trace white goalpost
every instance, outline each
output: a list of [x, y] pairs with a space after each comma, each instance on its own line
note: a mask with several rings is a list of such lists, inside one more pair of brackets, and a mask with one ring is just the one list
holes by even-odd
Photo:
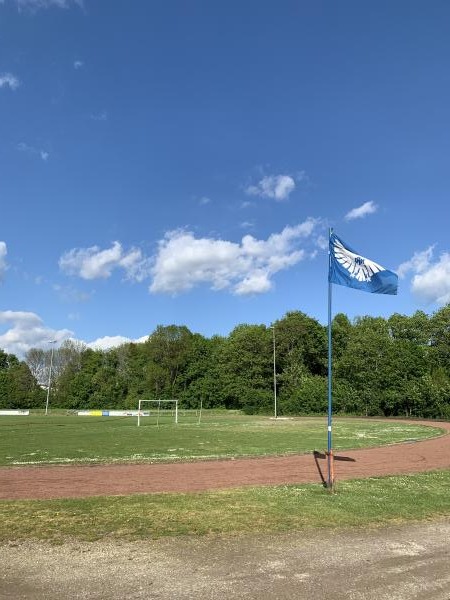
[[159, 400], [151, 399], [140, 399], [138, 404], [137, 419], [137, 426], [140, 427], [140, 417], [144, 415], [141, 409], [142, 403], [148, 402], [149, 403], [155, 403], [158, 405], [157, 416], [157, 424], [159, 427], [159, 419], [161, 407], [161, 403], [175, 403], [175, 424], [178, 424], [178, 399], [157, 399]]

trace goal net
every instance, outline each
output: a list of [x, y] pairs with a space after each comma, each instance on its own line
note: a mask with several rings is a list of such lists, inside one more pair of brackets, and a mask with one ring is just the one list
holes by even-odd
[[[145, 403], [149, 403], [154, 405], [154, 412], [156, 412], [157, 425], [159, 425], [159, 420], [163, 413], [167, 414], [168, 410], [167, 409], [169, 404], [170, 408], [169, 412], [173, 415], [175, 424], [178, 424], [178, 399], [162, 399], [158, 400], [152, 399], [140, 399], [138, 404], [137, 421], [137, 426], [140, 426], [140, 420], [144, 413], [142, 410], [142, 405]], [[151, 411], [145, 412], [145, 416], [150, 415]]]

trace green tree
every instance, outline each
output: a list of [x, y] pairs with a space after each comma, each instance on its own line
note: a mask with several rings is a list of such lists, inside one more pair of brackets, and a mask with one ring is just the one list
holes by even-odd
[[180, 382], [183, 371], [187, 363], [192, 343], [193, 335], [186, 326], [181, 326], [173, 325], [165, 326], [159, 325], [151, 335], [146, 343], [149, 357], [152, 362], [159, 367], [158, 381], [161, 373], [165, 372], [166, 375], [163, 389], [160, 392], [162, 397], [175, 397], [181, 390], [177, 384]]
[[429, 345], [431, 333], [431, 325], [429, 317], [422, 311], [416, 311], [411, 317], [395, 313], [388, 320], [388, 326], [394, 339], [399, 340], [407, 340], [418, 345], [426, 346]]
[[411, 416], [414, 408], [417, 408], [417, 402], [409, 397], [412, 388], [412, 383], [427, 374], [426, 349], [407, 339], [399, 339], [391, 342], [387, 347], [382, 366], [382, 372], [384, 381], [380, 382], [380, 388], [379, 393], [383, 412], [385, 416], [400, 415]]
[[294, 361], [304, 364], [309, 373], [313, 375], [326, 375], [327, 347], [327, 329], [317, 321], [298, 311], [293, 311], [287, 313], [281, 320], [274, 322], [275, 331], [277, 363], [281, 372], [286, 366]]
[[345, 351], [334, 364], [334, 372], [336, 379], [345, 381], [360, 394], [365, 416], [381, 414], [382, 411], [380, 393], [389, 386], [389, 382], [386, 378], [385, 373], [386, 358], [392, 341], [386, 321], [381, 318], [363, 317], [355, 320]]
[[327, 378], [316, 375], [309, 375], [302, 378], [299, 384], [296, 388], [289, 396], [283, 396], [281, 400], [281, 408], [283, 413], [288, 414], [324, 414], [327, 410]]
[[6, 353], [0, 349], [0, 407], [6, 409], [23, 409], [32, 408], [40, 406], [44, 396], [43, 390], [38, 386], [37, 382], [26, 363], [18, 360], [15, 355]]
[[347, 345], [351, 336], [352, 329], [352, 325], [347, 316], [342, 313], [337, 313], [332, 321], [332, 346], [333, 356], [335, 360], [340, 358], [344, 353], [347, 347]]
[[272, 379], [273, 360], [272, 355], [272, 332], [263, 325], [250, 325], [244, 324], [238, 326], [232, 331], [222, 347], [219, 357], [220, 374], [224, 405], [228, 408], [241, 408], [249, 413], [272, 411], [273, 402]]
[[442, 367], [450, 376], [450, 303], [433, 314], [430, 320], [430, 362], [434, 368]]
[[181, 382], [183, 390], [181, 395], [183, 406], [194, 408], [199, 407], [201, 402], [205, 408], [219, 407], [223, 406], [222, 379], [219, 364], [219, 355], [225, 339], [219, 336], [208, 339], [198, 334], [194, 334], [193, 336], [188, 358]]

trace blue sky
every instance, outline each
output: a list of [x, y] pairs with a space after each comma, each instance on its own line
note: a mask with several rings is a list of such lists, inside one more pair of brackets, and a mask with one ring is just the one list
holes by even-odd
[[134, 340], [147, 336], [159, 324], [183, 324], [204, 335], [227, 334], [239, 323], [270, 323], [291, 310], [299, 310], [327, 323], [327, 236], [329, 227], [360, 253], [401, 274], [398, 296], [375, 295], [333, 286], [333, 312], [361, 315], [411, 314], [418, 309], [431, 313], [450, 301], [449, 182], [450, 151], [450, 4], [445, 1], [295, 1], [263, 2], [71, 0], [0, 0], [0, 194], [2, 213], [0, 236], [0, 347], [20, 355], [30, 348], [71, 337], [103, 348], [124, 338]]

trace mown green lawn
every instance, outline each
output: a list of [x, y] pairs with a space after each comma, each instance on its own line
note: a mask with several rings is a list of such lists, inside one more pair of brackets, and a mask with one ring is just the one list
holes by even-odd
[[83, 499], [27, 501], [0, 501], [0, 543], [30, 539], [47, 540], [55, 544], [73, 540], [120, 540], [153, 539], [165, 536], [217, 534], [221, 535], [291, 531], [317, 527], [364, 527], [415, 520], [436, 518], [450, 515], [450, 471], [440, 471], [408, 476], [376, 478], [339, 482], [336, 494], [330, 494], [319, 485], [292, 485], [272, 487], [259, 487], [186, 494], [162, 494], [89, 498]]
[[[267, 417], [246, 416], [232, 413], [204, 411], [200, 425], [195, 412], [181, 412], [178, 426], [167, 416], [161, 418], [157, 427], [155, 417], [141, 418], [141, 427], [137, 427], [136, 417], [87, 417], [52, 415], [33, 415], [26, 417], [0, 417], [0, 465], [42, 464], [129, 461], [163, 461], [194, 459], [208, 459], [243, 456], [274, 455], [311, 452], [315, 449], [322, 450], [327, 446], [326, 420], [322, 418], [271, 419]], [[337, 450], [375, 446], [411, 440], [419, 440], [441, 434], [438, 428], [405, 423], [357, 419], [335, 419], [333, 435], [333, 447]]]

